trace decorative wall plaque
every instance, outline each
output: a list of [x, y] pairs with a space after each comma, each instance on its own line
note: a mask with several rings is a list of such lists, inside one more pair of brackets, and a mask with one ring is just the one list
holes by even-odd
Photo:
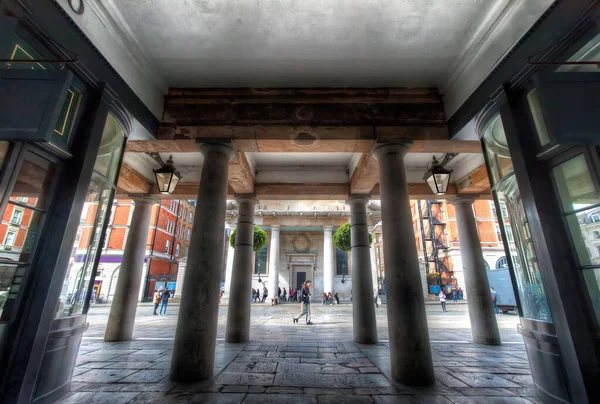
[[293, 247], [295, 251], [299, 253], [303, 253], [308, 252], [311, 246], [311, 242], [309, 238], [305, 235], [304, 234], [300, 234], [300, 235], [295, 236], [292, 242]]

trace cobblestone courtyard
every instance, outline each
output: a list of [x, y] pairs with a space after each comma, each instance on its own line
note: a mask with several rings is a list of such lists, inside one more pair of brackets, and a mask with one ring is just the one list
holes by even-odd
[[497, 316], [504, 345], [497, 347], [470, 344], [469, 318], [466, 304], [449, 305], [448, 313], [442, 313], [438, 305], [427, 305], [429, 327], [436, 373], [436, 386], [428, 388], [413, 388], [391, 381], [389, 351], [385, 307], [377, 308], [377, 319], [380, 342], [376, 345], [360, 345], [352, 342], [352, 305], [324, 306], [313, 304], [313, 326], [292, 324], [291, 317], [299, 311], [299, 305], [293, 304], [275, 306], [255, 304], [252, 311], [251, 340], [248, 344], [228, 344], [223, 341], [228, 306], [222, 304], [219, 314], [218, 340], [213, 381], [191, 384], [169, 382], [168, 376], [178, 305], [170, 305], [168, 316], [153, 316], [150, 305], [139, 305], [133, 342], [105, 343], [102, 338], [109, 310], [108, 306], [94, 306], [88, 317], [90, 327], [84, 337], [73, 379], [72, 392], [62, 403], [245, 403], [326, 403], [349, 404], [420, 403], [458, 404], [539, 403], [534, 397], [532, 381], [522, 338], [516, 331], [518, 316], [511, 314]]

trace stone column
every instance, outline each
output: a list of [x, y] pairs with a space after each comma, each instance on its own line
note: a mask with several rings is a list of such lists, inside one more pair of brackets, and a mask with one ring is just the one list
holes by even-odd
[[468, 297], [468, 306], [473, 342], [480, 344], [495, 345], [500, 345], [501, 341], [498, 327], [491, 298], [489, 282], [487, 277], [486, 268], [472, 205], [474, 200], [470, 197], [458, 197], [449, 201], [455, 208], [460, 247], [466, 290]]
[[385, 144], [376, 146], [372, 153], [379, 163], [384, 255], [384, 266], [387, 289], [387, 307], [392, 375], [393, 379], [411, 385], [430, 385], [435, 383], [433, 365], [417, 251], [415, 243], [406, 173], [403, 160], [409, 146], [408, 144]]
[[233, 259], [233, 265], [230, 284], [231, 292], [230, 296], [238, 297], [229, 300], [226, 334], [226, 341], [234, 343], [246, 342], [249, 340], [251, 304], [249, 296], [252, 288], [254, 212], [254, 208], [258, 200], [253, 196], [245, 196], [243, 197], [235, 197], [239, 207], [239, 212], [235, 242], [235, 253]]
[[351, 216], [350, 220], [351, 228], [351, 248], [352, 269], [353, 323], [354, 341], [358, 343], [369, 344], [377, 344], [377, 331], [373, 290], [371, 264], [368, 227], [367, 220], [366, 205], [370, 199], [366, 196], [361, 195], [359, 196], [351, 196], [348, 201], [351, 209]]
[[[271, 225], [271, 238], [269, 248], [269, 265], [268, 269], [269, 273], [268, 280], [268, 289], [269, 299], [277, 296], [277, 292], [279, 277], [279, 245], [280, 225], [276, 224]], [[261, 293], [262, 296], [262, 290]]]
[[323, 265], [324, 280], [323, 281], [323, 290], [325, 294], [330, 292], [334, 295], [334, 260], [333, 253], [334, 249], [332, 236], [332, 232], [333, 226], [329, 225], [323, 225], [324, 235], [324, 242]]
[[134, 199], [133, 213], [123, 255], [122, 261], [112, 302], [104, 339], [108, 341], [124, 341], [132, 338], [141, 280], [142, 280], [150, 221], [154, 200], [147, 198], [139, 198]]
[[224, 233], [224, 226], [226, 215], [226, 199], [228, 183], [228, 163], [235, 152], [231, 146], [224, 144], [204, 144], [199, 147], [204, 157], [197, 199], [196, 215], [193, 225], [179, 314], [176, 330], [170, 374], [171, 381], [190, 382], [211, 378], [213, 374], [217, 329], [220, 281], [223, 263]]
[[370, 245], [370, 254], [371, 268], [373, 288], [373, 297], [378, 296], [378, 285], [377, 266], [376, 259], [375, 242], [375, 238], [373, 234], [373, 226], [369, 226], [369, 232], [372, 236], [373, 241]]

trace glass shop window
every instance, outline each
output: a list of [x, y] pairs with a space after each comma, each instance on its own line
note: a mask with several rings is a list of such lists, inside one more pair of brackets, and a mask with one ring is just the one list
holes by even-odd
[[268, 247], [264, 246], [261, 250], [256, 252], [254, 270], [254, 274], [266, 274], [267, 272], [267, 251]]
[[[47, 205], [56, 170], [56, 164], [26, 150], [21, 164], [16, 175], [16, 180], [10, 194], [5, 210], [2, 215], [2, 222], [0, 226], [0, 239], [3, 243], [0, 247], [0, 322], [9, 321], [13, 312], [17, 298], [30, 266], [35, 251], [35, 247], [40, 235], [44, 217], [47, 211]], [[26, 196], [27, 202], [22, 202]]]
[[[600, 34], [598, 34], [593, 38], [569, 59], [567, 60], [572, 62], [577, 61], [596, 61], [600, 60]], [[563, 65], [556, 69], [557, 72], [589, 72], [598, 73], [598, 68], [594, 65]]]
[[[113, 116], [109, 114], [103, 131], [100, 148], [94, 166], [94, 170], [80, 218], [80, 223], [77, 233], [77, 237], [73, 247], [57, 308], [56, 317], [67, 317], [85, 313], [89, 304], [94, 302], [99, 295], [108, 295], [108, 291], [103, 290], [104, 286], [100, 284], [94, 285], [93, 281], [95, 276], [93, 271], [97, 256], [101, 253], [102, 230], [106, 221], [110, 220], [109, 213], [114, 192], [121, 154], [125, 136], [123, 130]], [[87, 295], [89, 299], [86, 303]]]
[[[496, 212], [499, 226], [503, 228], [507, 237], [507, 243], [505, 247], [510, 253], [512, 268], [511, 276], [516, 278], [517, 287], [522, 307], [520, 308], [523, 316], [535, 320], [551, 322], [552, 320], [545, 292], [542, 284], [537, 257], [533, 244], [519, 189], [514, 175], [512, 163], [501, 119], [499, 114], [490, 121], [484, 132], [482, 138], [488, 166], [492, 178], [490, 178], [494, 195], [500, 207], [500, 212]], [[502, 257], [494, 266], [498, 269], [510, 266], [507, 257]]]
[[552, 171], [556, 191], [561, 203], [562, 213], [564, 217], [569, 231], [580, 269], [583, 275], [598, 324], [600, 325], [600, 252], [596, 245], [600, 232], [598, 223], [600, 218], [600, 200], [591, 173], [592, 168], [588, 164], [584, 154], [580, 154], [554, 167]]
[[[552, 320], [545, 291], [543, 287], [537, 258], [519, 190], [513, 173], [512, 174], [501, 182], [495, 191], [498, 198], [506, 204], [506, 215], [502, 212], [499, 223], [504, 226], [507, 236], [508, 248], [511, 254], [514, 273], [518, 287], [518, 291], [521, 303], [521, 310], [524, 317], [542, 321], [551, 322]], [[508, 237], [507, 227], [512, 230], [511, 237]]]
[[502, 178], [513, 172], [513, 166], [508, 147], [504, 130], [500, 116], [499, 115], [493, 119], [484, 131], [483, 140], [489, 166], [492, 178], [490, 179], [492, 187], [495, 184]]

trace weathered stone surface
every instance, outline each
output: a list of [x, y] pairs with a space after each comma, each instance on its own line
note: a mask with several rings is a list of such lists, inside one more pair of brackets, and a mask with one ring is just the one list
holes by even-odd
[[194, 395], [189, 403], [200, 404], [240, 404], [244, 398], [244, 394], [228, 394], [206, 393], [203, 393]]
[[382, 375], [337, 375], [315, 374], [302, 374], [278, 373], [275, 377], [273, 384], [281, 386], [319, 387], [345, 388], [368, 387], [383, 387], [390, 386], [390, 382]]
[[[519, 387], [519, 385], [508, 380], [504, 378], [493, 374], [485, 373], [457, 373], [452, 375], [458, 379], [465, 383], [471, 387], [488, 387], [492, 388], [503, 387]], [[464, 386], [448, 386], [451, 387], [466, 387]]]
[[317, 404], [317, 397], [312, 395], [304, 394], [247, 394], [243, 404], [312, 404]]
[[325, 395], [318, 397], [319, 404], [372, 404], [372, 400], [371, 397], [365, 396], [340, 395]]
[[274, 374], [248, 373], [239, 373], [223, 372], [215, 379], [215, 383], [219, 384], [236, 385], [254, 385], [269, 386], [273, 384]]
[[136, 370], [103, 369], [92, 369], [82, 374], [75, 376], [72, 380], [76, 382], [99, 383], [111, 383], [116, 382], [136, 372]]
[[304, 392], [302, 388], [290, 387], [286, 387], [275, 386], [271, 387], [267, 387], [266, 389], [266, 393], [273, 394], [271, 393], [280, 394], [303, 394]]
[[157, 382], [165, 378], [168, 374], [168, 370], [164, 369], [158, 370], [140, 370], [133, 374], [119, 381], [121, 383], [148, 383]]
[[408, 395], [375, 395], [373, 397], [375, 404], [421, 404], [424, 402], [416, 396]]
[[60, 400], [61, 404], [110, 404], [124, 404], [129, 402], [135, 398], [135, 397], [141, 393], [116, 393], [104, 392], [100, 393], [88, 392], [77, 392]]

